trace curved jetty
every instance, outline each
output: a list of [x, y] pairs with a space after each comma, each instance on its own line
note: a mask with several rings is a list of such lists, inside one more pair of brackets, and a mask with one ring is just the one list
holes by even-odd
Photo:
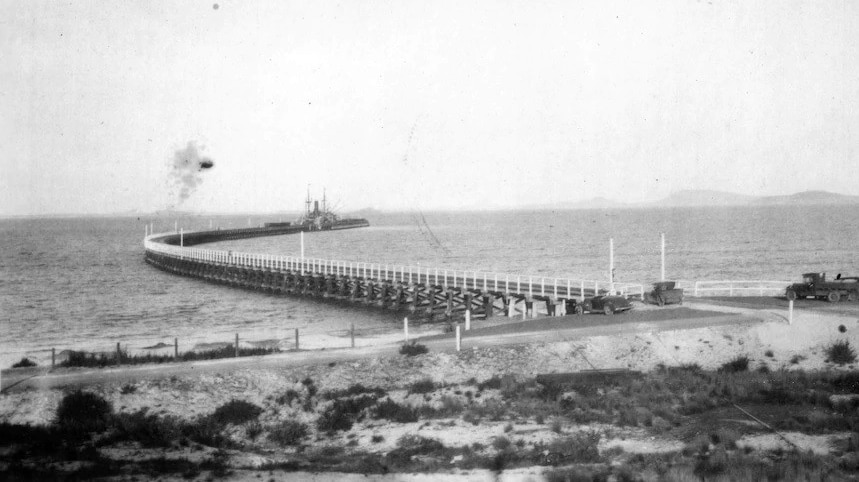
[[[365, 219], [338, 221], [337, 227], [319, 228], [317, 224], [268, 223], [265, 227], [180, 233], [164, 233], [148, 235], [144, 242], [146, 262], [160, 269], [173, 273], [237, 287], [274, 293], [353, 301], [384, 308], [405, 309], [430, 315], [443, 314], [448, 317], [458, 312], [467, 312], [471, 316], [487, 318], [499, 313], [511, 316], [535, 316], [539, 304], [544, 304], [546, 315], [564, 315], [567, 301], [605, 293], [608, 285], [593, 281], [394, 265], [259, 254], [230, 251], [201, 249], [194, 246], [210, 242], [335, 229], [359, 228], [370, 225]], [[628, 295], [641, 296], [642, 285], [614, 283], [614, 289]]]

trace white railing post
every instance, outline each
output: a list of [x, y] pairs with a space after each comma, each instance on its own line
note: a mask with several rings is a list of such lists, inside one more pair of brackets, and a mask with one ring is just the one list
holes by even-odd
[[660, 280], [665, 282], [665, 233], [661, 233], [661, 276]]

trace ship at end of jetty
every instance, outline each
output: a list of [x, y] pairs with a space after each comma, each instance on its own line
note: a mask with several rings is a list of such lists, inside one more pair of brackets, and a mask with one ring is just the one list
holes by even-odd
[[319, 231], [347, 229], [365, 227], [369, 227], [369, 220], [362, 218], [340, 218], [334, 211], [329, 208], [325, 194], [323, 193], [322, 204], [320, 209], [320, 200], [312, 200], [309, 191], [305, 202], [305, 212], [295, 223], [283, 222], [264, 223], [264, 228], [280, 228], [290, 226], [300, 228], [304, 231]]

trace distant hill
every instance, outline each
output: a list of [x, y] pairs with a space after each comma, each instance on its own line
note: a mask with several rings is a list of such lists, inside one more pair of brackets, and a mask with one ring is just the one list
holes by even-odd
[[666, 198], [653, 203], [647, 203], [653, 206], [687, 207], [698, 206], [723, 206], [744, 205], [756, 199], [754, 196], [745, 195], [719, 191], [709, 190], [683, 190], [672, 194]]
[[846, 195], [824, 191], [806, 191], [789, 195], [760, 197], [754, 200], [751, 204], [758, 205], [832, 205], [859, 204], [859, 196]]
[[527, 206], [526, 209], [547, 209], [564, 210], [587, 209], [638, 208], [671, 207], [743, 206], [811, 205], [842, 205], [859, 204], [859, 196], [846, 195], [824, 191], [806, 191], [789, 195], [771, 196], [756, 196], [711, 190], [683, 190], [672, 194], [667, 197], [657, 201], [641, 203], [623, 203], [600, 197], [581, 201]]

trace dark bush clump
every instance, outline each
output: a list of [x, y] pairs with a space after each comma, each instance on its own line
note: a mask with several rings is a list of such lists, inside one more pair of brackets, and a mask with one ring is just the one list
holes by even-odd
[[292, 420], [286, 420], [275, 426], [270, 429], [269, 439], [281, 445], [287, 446], [294, 445], [298, 445], [304, 437], [306, 437], [308, 433], [308, 427], [303, 423]]
[[413, 383], [409, 388], [409, 393], [422, 394], [429, 393], [435, 390], [436, 386], [432, 380], [428, 378], [425, 378]]
[[308, 396], [311, 397], [315, 396], [318, 391], [318, 389], [315, 385], [313, 380], [309, 377], [308, 377], [301, 381], [301, 384], [304, 385], [308, 392]]
[[169, 447], [172, 441], [177, 440], [181, 434], [181, 425], [172, 417], [160, 417], [154, 414], [148, 414], [145, 408], [131, 414], [121, 413], [112, 418], [115, 431], [114, 440], [120, 441], [136, 441], [145, 447]]
[[849, 364], [856, 361], [856, 351], [850, 346], [849, 341], [843, 340], [845, 341], [836, 341], [826, 349], [827, 361], [840, 365]]
[[327, 391], [322, 394], [322, 398], [326, 400], [330, 400], [345, 397], [350, 397], [365, 394], [375, 395], [377, 397], [385, 396], [387, 392], [383, 389], [379, 387], [366, 387], [359, 383], [351, 386], [344, 390], [337, 390]]
[[228, 439], [223, 434], [223, 425], [213, 420], [211, 416], [199, 417], [192, 421], [181, 425], [180, 429], [182, 436], [201, 444], [213, 447], [221, 447], [229, 445]]
[[388, 453], [387, 457], [393, 465], [406, 466], [410, 464], [413, 456], [418, 455], [431, 455], [443, 451], [445, 448], [443, 444], [437, 440], [411, 434], [405, 434], [398, 441], [397, 448]]
[[210, 417], [212, 421], [223, 425], [230, 424], [238, 425], [256, 419], [263, 411], [261, 407], [245, 401], [234, 399], [219, 407], [215, 411]]
[[501, 378], [496, 375], [484, 381], [477, 384], [478, 390], [493, 389], [501, 389]]
[[413, 342], [406, 344], [402, 345], [399, 351], [400, 354], [408, 356], [415, 356], [423, 354], [428, 353], [428, 349], [425, 345], [419, 344], [413, 341]]
[[398, 423], [407, 423], [416, 422], [418, 418], [417, 412], [413, 408], [399, 404], [390, 399], [387, 399], [376, 406], [373, 414], [373, 418], [380, 419], [386, 419]]
[[56, 422], [61, 428], [68, 429], [78, 432], [97, 432], [105, 429], [113, 411], [111, 404], [100, 396], [94, 393], [78, 390], [64, 396], [58, 406], [56, 414]]
[[335, 402], [322, 413], [317, 420], [317, 428], [321, 431], [347, 431], [351, 429], [354, 423], [352, 415], [346, 410], [344, 406]]
[[728, 373], [735, 373], [747, 371], [749, 364], [750, 360], [746, 355], [741, 355], [726, 363], [719, 369], [719, 372]]
[[12, 365], [12, 368], [20, 368], [37, 366], [38, 365], [34, 362], [25, 357], [18, 362]]
[[288, 389], [284, 394], [280, 395], [275, 398], [275, 402], [281, 405], [291, 405], [294, 400], [301, 400], [301, 395], [297, 391], [292, 389]]
[[601, 459], [598, 448], [601, 435], [596, 432], [584, 432], [572, 436], [564, 437], [552, 441], [549, 447], [549, 451], [558, 455], [558, 459], [566, 463], [583, 463], [596, 462]]

